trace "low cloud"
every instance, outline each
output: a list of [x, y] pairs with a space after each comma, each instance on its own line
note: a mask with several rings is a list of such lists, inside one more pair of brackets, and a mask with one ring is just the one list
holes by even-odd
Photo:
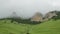
[[45, 14], [50, 11], [53, 10], [60, 10], [60, 3], [59, 5], [60, 1], [60, 0], [0, 0], [0, 17], [3, 17], [11, 15], [13, 11], [14, 13], [14, 10], [17, 14], [17, 15], [25, 17], [29, 17], [34, 16], [32, 15], [36, 12], [40, 12], [44, 14]]

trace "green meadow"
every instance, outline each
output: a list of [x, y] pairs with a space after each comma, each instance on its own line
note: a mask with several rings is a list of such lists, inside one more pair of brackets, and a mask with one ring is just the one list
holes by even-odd
[[[18, 24], [18, 23], [14, 21], [15, 22], [11, 23], [11, 20], [0, 20], [0, 34], [26, 34], [28, 32], [31, 34], [60, 34], [60, 20], [56, 20], [55, 22], [55, 20], [51, 20], [44, 22], [40, 24], [33, 25], [27, 24], [20, 24], [22, 23]], [[6, 22], [6, 23], [3, 22], [7, 21]]]

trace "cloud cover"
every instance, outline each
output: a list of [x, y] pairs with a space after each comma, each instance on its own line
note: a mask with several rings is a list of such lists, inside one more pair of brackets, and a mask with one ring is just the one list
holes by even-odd
[[0, 0], [0, 17], [5, 17], [11, 15], [13, 11], [14, 13], [14, 10], [17, 14], [18, 15], [23, 17], [27, 17], [25, 18], [33, 16], [35, 12], [40, 12], [44, 14], [45, 14], [50, 11], [53, 10], [60, 10], [60, 3], [59, 5], [60, 1], [60, 0]]

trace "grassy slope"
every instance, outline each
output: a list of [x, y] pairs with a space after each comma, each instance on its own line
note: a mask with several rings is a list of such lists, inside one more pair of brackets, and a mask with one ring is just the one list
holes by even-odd
[[32, 30], [32, 34], [60, 34], [60, 20], [54, 21], [52, 21], [52, 20], [47, 22], [34, 26]]
[[[55, 21], [51, 20], [37, 25], [32, 25], [34, 26], [30, 25], [33, 26], [29, 28], [32, 28], [30, 30], [30, 34], [60, 34], [60, 20]], [[11, 21], [7, 21], [7, 23], [3, 23], [3, 21], [0, 21], [0, 34], [11, 34], [9, 33], [18, 34], [25, 34], [26, 32], [27, 26], [29, 25], [19, 24], [14, 24], [9, 22]]]
[[[9, 21], [6, 22], [8, 23], [4, 23], [3, 21], [0, 21], [0, 34], [11, 34], [9, 33], [18, 34], [22, 34], [26, 32], [25, 29], [26, 31], [26, 25], [18, 24], [9, 23]], [[1, 22], [2, 22], [2, 23], [1, 24]]]

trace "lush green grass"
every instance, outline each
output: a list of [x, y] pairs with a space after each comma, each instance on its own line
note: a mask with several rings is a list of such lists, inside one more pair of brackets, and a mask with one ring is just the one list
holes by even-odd
[[[60, 34], [60, 20], [55, 21], [53, 20], [48, 21], [40, 24], [34, 25], [22, 24], [18, 24], [17, 22], [11, 23], [10, 24], [10, 20], [6, 20], [7, 22], [8, 23], [4, 23], [5, 20], [1, 21], [0, 22], [0, 34], [26, 34], [26, 33], [28, 30], [29, 28], [29, 33], [32, 34]], [[15, 23], [17, 24], [14, 24]]]

